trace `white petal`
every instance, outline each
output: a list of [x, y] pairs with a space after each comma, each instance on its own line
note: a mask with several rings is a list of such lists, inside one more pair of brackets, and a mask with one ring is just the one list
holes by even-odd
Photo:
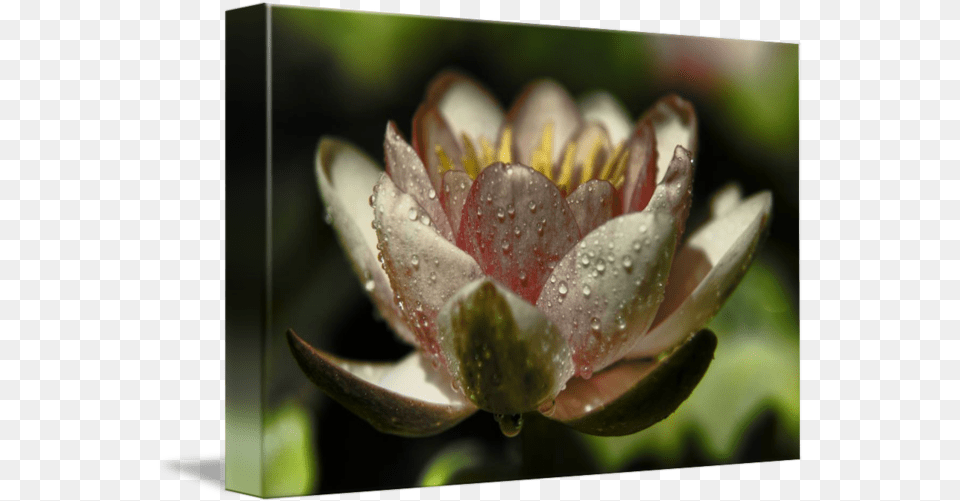
[[475, 412], [476, 408], [461, 395], [452, 389], [452, 383], [445, 371], [434, 369], [421, 353], [415, 352], [395, 363], [374, 363], [344, 360], [312, 347], [292, 331], [288, 331], [287, 336], [292, 353], [305, 374], [327, 394], [382, 432], [408, 436], [426, 436], [436, 434], [448, 429]]
[[604, 91], [598, 91], [585, 96], [580, 101], [579, 106], [585, 121], [597, 121], [604, 125], [610, 137], [611, 142], [615, 146], [625, 139], [630, 133], [632, 126], [630, 117], [619, 101], [609, 93]]
[[652, 328], [629, 356], [652, 356], [674, 345], [706, 324], [720, 308], [738, 284], [747, 270], [763, 232], [768, 225], [772, 206], [772, 195], [768, 192], [761, 192], [745, 200], [719, 218], [712, 219], [694, 233], [678, 253], [674, 263], [663, 303]]
[[320, 193], [342, 246], [370, 297], [388, 323], [401, 338], [411, 343], [415, 343], [415, 337], [403, 320], [394, 302], [389, 280], [377, 260], [377, 236], [371, 225], [373, 218], [373, 210], [370, 206], [369, 199], [375, 185], [383, 172], [370, 158], [349, 144], [332, 138], [324, 138], [319, 147], [316, 168]]
[[428, 354], [439, 357], [440, 351], [436, 341], [436, 315], [443, 304], [464, 285], [482, 276], [481, 269], [473, 258], [441, 235], [423, 209], [412, 196], [400, 191], [388, 176], [384, 175], [376, 188], [374, 199], [375, 224], [383, 257], [383, 264], [401, 306], [401, 312], [407, 324], [416, 334], [419, 346]]
[[650, 118], [653, 123], [656, 133], [656, 141], [658, 153], [658, 167], [656, 179], [658, 183], [662, 180], [673, 157], [676, 146], [680, 145], [691, 152], [691, 158], [695, 157], [697, 152], [697, 118], [691, 103], [675, 95], [670, 95], [659, 100], [652, 109], [647, 112], [641, 120]]
[[587, 377], [617, 361], [632, 348], [653, 322], [664, 295], [664, 285], [669, 272], [676, 242], [674, 220], [666, 213], [640, 212], [614, 218], [585, 236], [559, 263], [543, 288], [536, 304], [561, 330], [573, 350], [578, 375]]
[[434, 84], [440, 88], [436, 106], [449, 125], [458, 142], [462, 141], [462, 134], [467, 134], [479, 146], [479, 138], [484, 137], [493, 144], [497, 141], [499, 129], [504, 119], [504, 112], [494, 97], [487, 91], [471, 79], [454, 73], [449, 73], [441, 77], [441, 81]]
[[513, 105], [507, 119], [513, 125], [513, 147], [516, 154], [514, 161], [527, 165], [531, 164], [532, 153], [539, 147], [545, 126], [549, 123], [553, 126], [550, 163], [552, 166], [565, 151], [566, 143], [575, 137], [583, 122], [578, 108], [566, 90], [554, 81], [540, 81], [529, 85]]

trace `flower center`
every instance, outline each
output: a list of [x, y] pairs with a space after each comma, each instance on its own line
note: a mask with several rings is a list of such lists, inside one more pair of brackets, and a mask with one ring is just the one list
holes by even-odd
[[[625, 151], [626, 140], [621, 141], [612, 152], [605, 152], [602, 138], [598, 136], [590, 143], [580, 144], [576, 141], [568, 141], [560, 164], [555, 167], [552, 161], [552, 150], [554, 137], [554, 124], [548, 121], [542, 128], [537, 147], [532, 153], [529, 166], [549, 179], [563, 192], [568, 193], [576, 186], [594, 179], [609, 181], [618, 190], [625, 181], [628, 156]], [[479, 138], [479, 151], [466, 133], [462, 133], [463, 156], [459, 159], [464, 171], [474, 180], [484, 168], [496, 162], [509, 163], [513, 162], [512, 145], [512, 127], [506, 126], [502, 131], [496, 149], [485, 136]], [[434, 149], [439, 161], [440, 174], [457, 167], [440, 144], [436, 144]], [[585, 156], [578, 160], [578, 148], [587, 147]]]

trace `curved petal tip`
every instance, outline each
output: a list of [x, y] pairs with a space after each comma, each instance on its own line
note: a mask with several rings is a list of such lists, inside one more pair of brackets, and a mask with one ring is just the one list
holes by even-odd
[[302, 339], [291, 328], [286, 334], [292, 354], [307, 377], [329, 396], [382, 432], [401, 436], [420, 437], [438, 434], [454, 426], [476, 411], [475, 407], [452, 389], [449, 377], [435, 370], [417, 351], [396, 363], [374, 363], [343, 360], [315, 348]]
[[704, 375], [712, 360], [717, 343], [715, 334], [705, 329], [691, 336], [668, 355], [659, 360], [627, 360], [596, 374], [588, 380], [576, 378], [568, 382], [567, 388], [557, 397], [555, 410], [549, 417], [584, 433], [602, 436], [619, 436], [631, 434], [647, 428], [668, 417], [687, 399]]

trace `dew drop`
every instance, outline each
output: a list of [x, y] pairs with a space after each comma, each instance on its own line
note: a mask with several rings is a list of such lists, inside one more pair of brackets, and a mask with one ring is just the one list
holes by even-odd
[[369, 279], [365, 282], [364, 287], [367, 292], [372, 292], [375, 288], [375, 284], [374, 280], [370, 279]]
[[596, 266], [596, 271], [600, 273], [602, 273], [605, 271], [606, 267], [605, 263], [601, 260], [600, 262], [599, 260]]
[[622, 262], [623, 266], [626, 271], [631, 271], [633, 266], [633, 262], [631, 258], [628, 256], [624, 256], [622, 260]]
[[565, 281], [561, 281], [558, 288], [558, 291], [561, 296], [565, 296], [567, 294], [568, 290], [568, 289], [567, 285]]
[[586, 255], [584, 255], [581, 260], [581, 262], [582, 266], [586, 267], [589, 266], [590, 262], [590, 260], [588, 256]]
[[510, 245], [509, 241], [504, 241], [501, 247], [504, 253], [508, 253], [510, 249]]
[[502, 208], [498, 208], [496, 213], [498, 221], [503, 222], [505, 219], [505, 214], [503, 209]]
[[418, 215], [416, 209], [414, 208], [410, 208], [408, 212], [408, 219], [412, 221], [416, 220]]
[[332, 225], [333, 221], [333, 217], [329, 210], [329, 208], [324, 214], [323, 218], [326, 224], [331, 225]]
[[419, 265], [419, 259], [418, 255], [414, 254], [411, 258], [411, 263], [416, 269]]
[[537, 208], [537, 204], [535, 202], [531, 201], [528, 205], [528, 207], [531, 213], [535, 213]]
[[641, 247], [641, 244], [639, 240], [635, 240], [632, 245], [634, 251], [640, 251]]
[[512, 203], [507, 206], [507, 213], [511, 218], [515, 217], [515, 209]]
[[503, 434], [507, 437], [515, 437], [520, 433], [523, 423], [523, 418], [521, 414], [506, 415], [496, 414], [495, 419], [498, 423]]
[[595, 331], [599, 331], [601, 326], [600, 319], [596, 317], [593, 317], [590, 324], [592, 329]]
[[585, 284], [582, 290], [583, 294], [585, 297], [589, 297], [591, 293], [591, 290], [589, 286]]
[[436, 192], [432, 187], [428, 192], [428, 198], [432, 200], [436, 198], [437, 194]]

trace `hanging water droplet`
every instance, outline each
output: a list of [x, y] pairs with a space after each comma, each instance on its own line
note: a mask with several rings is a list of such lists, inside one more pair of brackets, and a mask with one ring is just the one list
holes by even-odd
[[412, 221], [416, 220], [418, 215], [416, 209], [411, 207], [408, 211], [408, 219]]
[[518, 435], [522, 428], [523, 423], [523, 419], [521, 414], [506, 415], [496, 414], [495, 419], [498, 423], [503, 434], [508, 437], [514, 437]]
[[365, 282], [364, 287], [367, 292], [372, 292], [375, 288], [375, 284], [374, 280], [370, 279], [369, 279]]
[[333, 217], [331, 213], [328, 208], [325, 212], [323, 218], [325, 223], [329, 225], [333, 224]]
[[585, 297], [589, 297], [591, 293], [591, 289], [588, 285], [584, 285], [583, 289], [582, 290], [583, 294]]
[[565, 281], [561, 281], [558, 288], [558, 291], [561, 296], [565, 296], [567, 294], [568, 290], [568, 289], [567, 285]]
[[428, 198], [432, 200], [436, 198], [437, 194], [436, 192], [432, 187], [428, 192]]

